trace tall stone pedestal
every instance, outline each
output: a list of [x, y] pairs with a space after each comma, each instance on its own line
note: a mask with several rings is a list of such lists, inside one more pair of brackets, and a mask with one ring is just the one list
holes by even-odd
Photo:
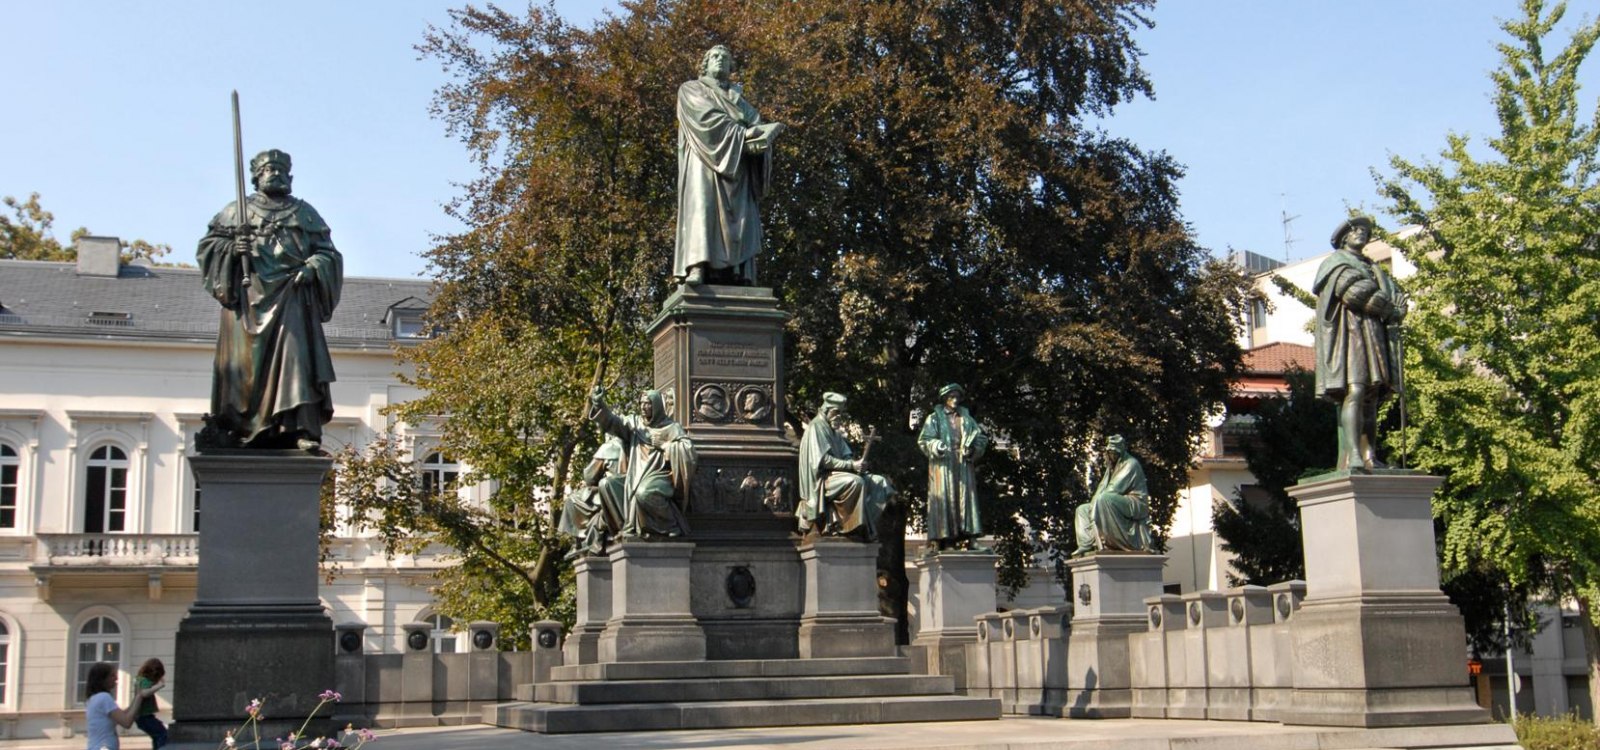
[[966, 645], [978, 643], [976, 618], [997, 609], [996, 572], [997, 555], [989, 553], [954, 551], [944, 551], [917, 559], [919, 604], [918, 616], [919, 627], [911, 642], [914, 670], [931, 675], [948, 675], [954, 678], [958, 692], [965, 692], [967, 684]]
[[1068, 561], [1072, 574], [1074, 607], [1067, 647], [1067, 689], [1063, 714], [1075, 718], [1126, 718], [1132, 716], [1132, 689], [1129, 636], [1147, 630], [1145, 599], [1162, 595], [1162, 569], [1166, 559], [1163, 555], [1101, 553]]
[[1366, 727], [1487, 722], [1490, 716], [1475, 703], [1468, 680], [1466, 643], [1462, 618], [1439, 589], [1430, 495], [1442, 480], [1413, 472], [1393, 470], [1371, 475], [1341, 474], [1295, 486], [1288, 491], [1300, 504], [1306, 563], [1306, 599], [1290, 623], [1294, 650], [1290, 702], [1277, 716], [1283, 723]]
[[334, 628], [319, 599], [319, 501], [321, 484], [333, 460], [289, 451], [253, 451], [195, 456], [189, 460], [197, 483], [204, 487], [207, 516], [199, 536], [199, 562], [196, 599], [177, 629], [173, 687], [174, 739], [217, 739], [241, 722], [251, 699], [265, 698], [265, 715], [297, 723], [318, 704], [318, 694], [334, 687]]
[[689, 502], [689, 519], [695, 544], [693, 613], [705, 630], [707, 659], [791, 659], [798, 656], [803, 572], [794, 543], [798, 452], [784, 435], [783, 325], [789, 316], [778, 308], [778, 299], [765, 287], [703, 285], [676, 287], [648, 328], [655, 351], [655, 387], [672, 395], [671, 415], [688, 430], [700, 460]]
[[563, 647], [565, 664], [591, 664], [599, 661], [599, 641], [612, 614], [612, 592], [613, 584], [610, 558], [598, 555], [587, 555], [577, 559], [574, 564], [576, 583], [576, 616], [574, 626]]
[[695, 550], [694, 543], [624, 541], [612, 545], [610, 556], [613, 585], [612, 615], [597, 643], [601, 662], [693, 661], [706, 659], [706, 637], [690, 608], [690, 562]]
[[877, 545], [833, 538], [821, 538], [801, 547], [799, 551], [805, 574], [804, 608], [799, 629], [799, 654], [801, 658], [866, 657], [889, 657], [898, 654], [894, 637], [894, 620], [880, 616], [877, 606], [878, 600], [876, 579]]

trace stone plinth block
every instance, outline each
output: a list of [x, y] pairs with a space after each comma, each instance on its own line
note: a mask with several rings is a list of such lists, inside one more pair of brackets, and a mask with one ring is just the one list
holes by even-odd
[[1209, 628], [1207, 636], [1208, 718], [1231, 720], [1261, 720], [1261, 695], [1255, 682], [1256, 663], [1273, 657], [1270, 628], [1273, 621], [1271, 593], [1263, 586], [1244, 586], [1231, 589], [1226, 594], [1225, 626]]
[[718, 660], [797, 658], [804, 573], [793, 539], [798, 491], [798, 449], [785, 435], [784, 326], [787, 317], [770, 288], [706, 284], [675, 287], [647, 329], [653, 348], [653, 384], [671, 395], [669, 413], [688, 430], [699, 458], [687, 509], [695, 543], [691, 608], [705, 635], [707, 658]]
[[1162, 571], [1166, 559], [1164, 555], [1100, 553], [1068, 561], [1074, 589], [1070, 594], [1074, 604], [1073, 623], [1107, 617], [1121, 618], [1132, 616], [1142, 621], [1146, 611], [1145, 599], [1163, 594]]
[[1466, 670], [1467, 654], [1462, 617], [1439, 590], [1430, 498], [1440, 479], [1410, 472], [1390, 471], [1372, 475], [1339, 475], [1293, 487], [1288, 492], [1300, 502], [1307, 563], [1306, 598], [1289, 622], [1293, 649], [1293, 688], [1288, 705], [1277, 713], [1283, 723], [1369, 727], [1486, 722], [1490, 716], [1475, 703]]
[[1072, 610], [1071, 606], [1052, 606], [1019, 611], [1022, 615], [1015, 623], [1016, 632], [1015, 649], [1017, 694], [1015, 704], [1016, 713], [1034, 715], [1059, 715], [1067, 692], [1066, 633]]
[[1125, 718], [1131, 716], [1132, 696], [1130, 637], [1148, 630], [1145, 599], [1162, 594], [1162, 568], [1166, 559], [1163, 555], [1101, 553], [1069, 561], [1068, 566], [1072, 570], [1074, 606], [1066, 658], [1068, 684], [1064, 714], [1076, 718]]
[[175, 638], [176, 663], [189, 666], [173, 687], [174, 719], [182, 737], [220, 739], [223, 731], [237, 725], [249, 700], [263, 696], [268, 717], [306, 716], [318, 702], [317, 695], [335, 686], [335, 632], [318, 596], [319, 526], [320, 488], [333, 460], [294, 451], [245, 451], [194, 456], [189, 461], [197, 482], [206, 488], [207, 520], [200, 532], [197, 595]]
[[675, 394], [668, 411], [691, 434], [699, 458], [689, 516], [697, 543], [727, 539], [786, 539], [795, 528], [793, 515], [797, 498], [797, 448], [785, 436], [783, 329], [787, 318], [770, 288], [710, 285], [676, 287], [647, 329], [653, 343], [655, 388]]
[[799, 629], [799, 654], [801, 658], [872, 657], [896, 655], [893, 620], [879, 615], [876, 576], [877, 546], [848, 540], [823, 538], [800, 547], [799, 552], [805, 574], [802, 618]]
[[1349, 474], [1298, 485], [1287, 490], [1300, 506], [1308, 598], [1328, 599], [1382, 592], [1439, 592], [1439, 580], [1430, 496], [1443, 479], [1408, 471], [1392, 470], [1378, 475]]
[[610, 556], [612, 575], [612, 616], [599, 642], [599, 657], [602, 662], [637, 661], [691, 661], [704, 659], [706, 655], [705, 635], [690, 609], [691, 560], [695, 549], [694, 543], [624, 541], [613, 545]]
[[222, 615], [252, 615], [263, 621], [278, 618], [296, 620], [305, 615], [325, 616], [318, 592], [320, 548], [320, 493], [322, 481], [332, 467], [332, 458], [310, 456], [298, 451], [254, 451], [214, 455], [196, 455], [189, 460], [196, 481], [204, 487], [207, 515], [198, 540], [199, 567], [196, 597], [189, 616]]
[[1176, 700], [1168, 707], [1168, 717], [1182, 719], [1207, 719], [1210, 703], [1210, 675], [1209, 665], [1217, 631], [1226, 623], [1225, 596], [1219, 592], [1207, 590], [1183, 594], [1181, 616], [1186, 624], [1183, 633], [1183, 668], [1170, 688]]
[[926, 674], [954, 677], [958, 692], [965, 692], [967, 680], [965, 646], [977, 642], [976, 617], [997, 610], [996, 571], [997, 556], [991, 553], [956, 551], [946, 551], [922, 557], [914, 562], [918, 573], [919, 613], [919, 630], [913, 637], [911, 653], [914, 669]]
[[612, 574], [610, 558], [597, 555], [587, 555], [577, 559], [574, 564], [576, 583], [576, 616], [573, 628], [564, 645], [565, 664], [590, 664], [599, 662], [599, 641], [612, 614]]
[[1168, 594], [1146, 599], [1147, 612], [1145, 632], [1130, 637], [1130, 664], [1132, 688], [1131, 716], [1135, 718], [1168, 718], [1169, 706], [1181, 699], [1184, 664], [1184, 633], [1187, 620], [1181, 596]]

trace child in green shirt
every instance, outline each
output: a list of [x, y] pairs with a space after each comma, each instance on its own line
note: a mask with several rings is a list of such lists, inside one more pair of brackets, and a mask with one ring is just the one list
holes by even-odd
[[[135, 724], [152, 739], [154, 749], [158, 750], [169, 743], [166, 725], [157, 716], [157, 702], [153, 693], [139, 701]], [[136, 676], [136, 691], [142, 692], [163, 682], [165, 671], [163, 663], [157, 658], [151, 658], [144, 662]]]

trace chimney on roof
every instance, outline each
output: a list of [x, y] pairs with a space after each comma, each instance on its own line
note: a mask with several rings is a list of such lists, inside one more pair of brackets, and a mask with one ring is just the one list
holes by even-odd
[[77, 275], [84, 276], [117, 277], [119, 272], [121, 243], [118, 237], [84, 236], [77, 239], [75, 246], [77, 261]]

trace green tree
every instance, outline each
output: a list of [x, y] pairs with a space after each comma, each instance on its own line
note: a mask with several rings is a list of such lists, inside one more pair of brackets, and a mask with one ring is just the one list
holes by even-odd
[[[1600, 262], [1599, 109], [1579, 103], [1577, 73], [1600, 36], [1600, 22], [1585, 21], [1554, 56], [1546, 56], [1545, 42], [1566, 11], [1564, 2], [1549, 8], [1540, 0], [1523, 0], [1521, 17], [1501, 23], [1510, 40], [1499, 45], [1503, 62], [1491, 75], [1500, 132], [1474, 151], [1466, 135], [1450, 134], [1438, 163], [1391, 159], [1394, 176], [1380, 181], [1392, 215], [1422, 228], [1414, 238], [1400, 243], [1419, 270], [1407, 284], [1413, 310], [1407, 320], [1406, 372], [1412, 418], [1403, 438], [1417, 466], [1446, 478], [1433, 504], [1444, 526], [1443, 563], [1447, 570], [1501, 573], [1511, 586], [1547, 582], [1551, 594], [1577, 598], [1591, 659], [1600, 656], [1595, 627], [1600, 593]], [[1591, 699], [1600, 709], [1600, 660], [1590, 666]]]
[[2, 203], [14, 214], [10, 217], [0, 215], [0, 258], [7, 259], [57, 261], [70, 261], [76, 256], [70, 248], [63, 248], [50, 232], [55, 216], [42, 208], [39, 199], [39, 193], [32, 193], [26, 201], [21, 201], [11, 196], [5, 196]]
[[551, 535], [563, 495], [597, 436], [584, 420], [584, 394], [593, 382], [639, 388], [650, 376], [643, 328], [665, 294], [675, 214], [674, 93], [712, 43], [728, 44], [765, 117], [792, 125], [777, 149], [775, 183], [763, 208], [767, 239], [760, 281], [775, 288], [792, 317], [784, 344], [792, 426], [801, 431], [825, 390], [847, 391], [855, 418], [886, 433], [873, 458], [904, 491], [888, 522], [882, 567], [898, 576], [903, 528], [917, 525], [925, 482], [910, 414], [933, 403], [938, 386], [954, 379], [968, 386], [976, 414], [1007, 446], [985, 458], [986, 526], [998, 535], [1013, 583], [1041, 537], [1049, 547], [1071, 545], [1071, 508], [1089, 496], [1084, 463], [1099, 435], [1120, 431], [1145, 461], [1158, 529], [1167, 527], [1206, 408], [1223, 398], [1239, 358], [1233, 327], [1243, 312], [1245, 278], [1195, 246], [1176, 209], [1177, 164], [1104, 132], [1085, 121], [1150, 90], [1132, 40], [1149, 2], [985, 4], [931, 0], [904, 3], [642, 1], [580, 30], [539, 5], [518, 17], [494, 7], [455, 10], [450, 28], [431, 30], [421, 49], [457, 74], [436, 98], [435, 111], [472, 152], [483, 173], [450, 208], [472, 228], [443, 240], [428, 255], [441, 284], [432, 315], [446, 332], [408, 354], [429, 397], [400, 409], [406, 420], [447, 413], [443, 441], [461, 460], [501, 487], [490, 503], [526, 521], [512, 532], [482, 525], [484, 534], [519, 533], [533, 540], [523, 562], [536, 582], [556, 579], [562, 542]]
[[1285, 491], [1306, 475], [1323, 472], [1335, 465], [1337, 449], [1334, 430], [1336, 406], [1315, 396], [1313, 373], [1295, 368], [1284, 375], [1289, 389], [1283, 397], [1266, 399], [1255, 412], [1254, 434], [1244, 450], [1248, 467], [1264, 497], [1262, 502], [1254, 502], [1241, 491], [1234, 504], [1218, 504], [1213, 511], [1213, 528], [1223, 541], [1222, 548], [1235, 555], [1229, 577], [1231, 585], [1266, 585], [1304, 577], [1304, 559], [1297, 503]]
[[[54, 215], [41, 206], [39, 193], [35, 192], [25, 202], [8, 195], [0, 200], [13, 213], [11, 217], [0, 215], [0, 259], [70, 262], [76, 260], [76, 251], [73, 245], [63, 246], [52, 234]], [[154, 244], [142, 239], [136, 239], [131, 242], [121, 242], [122, 249], [121, 256], [124, 263], [142, 258], [153, 262], [172, 251], [167, 244]], [[74, 244], [78, 238], [92, 233], [86, 228], [79, 227], [70, 234]]]

